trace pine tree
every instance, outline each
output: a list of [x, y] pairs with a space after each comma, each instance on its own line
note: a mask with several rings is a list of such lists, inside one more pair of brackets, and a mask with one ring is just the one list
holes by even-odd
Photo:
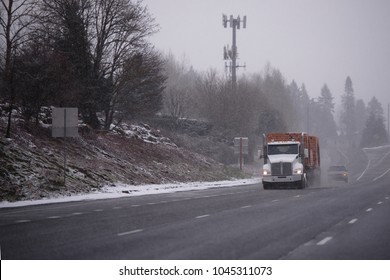
[[356, 131], [355, 108], [355, 99], [353, 86], [351, 78], [349, 76], [346, 78], [344, 94], [342, 96], [342, 105], [343, 109], [341, 117], [341, 122], [343, 125], [343, 129], [346, 136], [347, 140], [350, 145], [355, 146], [356, 144]]
[[333, 103], [333, 99], [334, 99], [326, 83], [321, 90], [321, 94], [318, 99], [318, 102], [322, 108], [327, 111], [333, 113], [335, 104]]
[[310, 121], [314, 122], [316, 130], [314, 131], [326, 144], [326, 140], [331, 141], [336, 138], [337, 134], [337, 127], [334, 118], [333, 114], [335, 105], [333, 102], [333, 97], [326, 83], [321, 90], [321, 94], [318, 98], [318, 102], [315, 103], [315, 110], [316, 108], [315, 114], [310, 115]]
[[377, 99], [375, 96], [370, 100], [369, 104], [368, 102], [367, 110], [370, 115], [371, 113], [378, 117], [383, 117], [384, 111], [381, 104]]
[[374, 112], [371, 112], [369, 117], [366, 123], [365, 129], [363, 131], [362, 139], [361, 143], [361, 147], [374, 147], [383, 145], [387, 143], [388, 143], [387, 133], [385, 127], [383, 118], [379, 116], [376, 116]]
[[355, 116], [356, 122], [356, 128], [360, 139], [359, 142], [360, 143], [364, 128], [365, 128], [366, 122], [368, 118], [368, 115], [366, 106], [363, 100], [362, 99], [358, 99], [356, 102]]
[[365, 128], [364, 127], [361, 143], [361, 147], [373, 147], [382, 145], [389, 142], [388, 141], [387, 133], [384, 122], [383, 109], [381, 103], [374, 96], [368, 104], [367, 109], [369, 116], [367, 120]]

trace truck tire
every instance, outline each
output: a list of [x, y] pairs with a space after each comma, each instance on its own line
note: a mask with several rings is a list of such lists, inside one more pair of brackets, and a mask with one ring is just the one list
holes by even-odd
[[298, 189], [304, 189], [308, 187], [308, 182], [306, 176], [303, 176], [302, 179], [298, 184]]
[[267, 182], [263, 182], [262, 185], [263, 183], [263, 189], [266, 190], [271, 189], [271, 184]]

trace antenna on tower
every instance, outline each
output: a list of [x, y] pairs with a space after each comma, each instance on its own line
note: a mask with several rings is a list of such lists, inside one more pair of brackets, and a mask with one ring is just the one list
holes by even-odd
[[228, 19], [227, 15], [223, 14], [222, 17], [222, 21], [224, 28], [227, 28], [228, 24], [228, 22], [233, 31], [232, 47], [233, 48], [229, 49], [229, 45], [224, 47], [224, 60], [230, 60], [230, 66], [227, 66], [227, 64], [225, 61], [225, 69], [228, 68], [231, 72], [232, 83], [233, 91], [235, 91], [236, 87], [236, 69], [240, 67], [246, 68], [246, 64], [244, 64], [244, 66], [237, 65], [236, 61], [238, 57], [238, 55], [236, 43], [236, 30], [241, 28], [241, 22], [242, 24], [242, 28], [246, 29], [247, 17], [245, 16], [244, 15], [242, 21], [239, 15], [236, 19], [232, 16], [234, 15], [230, 15], [230, 18]]

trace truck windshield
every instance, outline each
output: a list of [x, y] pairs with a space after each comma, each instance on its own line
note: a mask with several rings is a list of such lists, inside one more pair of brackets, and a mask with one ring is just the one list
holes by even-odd
[[284, 144], [282, 145], [269, 145], [268, 148], [268, 155], [287, 154], [298, 154], [298, 144]]

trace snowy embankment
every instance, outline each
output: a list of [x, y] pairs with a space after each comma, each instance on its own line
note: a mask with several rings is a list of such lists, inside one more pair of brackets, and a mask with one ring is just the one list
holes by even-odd
[[[244, 178], [248, 176], [234, 167], [223, 164], [209, 156], [210, 151], [217, 150], [221, 152], [231, 149], [219, 150], [220, 145], [211, 143], [203, 154], [182, 145], [178, 145], [172, 140], [164, 136], [160, 130], [151, 127], [144, 123], [123, 123], [117, 126], [112, 126], [109, 131], [96, 131], [83, 124], [79, 125], [79, 137], [65, 140], [52, 137], [51, 124], [51, 108], [46, 108], [44, 113], [39, 119], [39, 124], [28, 122], [23, 119], [20, 109], [14, 111], [11, 138], [5, 138], [0, 135], [0, 201], [4, 201], [0, 206], [9, 201], [49, 200], [53, 198], [73, 196], [77, 197], [86, 194], [109, 193], [107, 186], [116, 187], [111, 183], [120, 182], [140, 190], [140, 186], [151, 185], [172, 184], [182, 182], [207, 182], [227, 180], [234, 178]], [[7, 123], [5, 116], [0, 116], [0, 131], [5, 131]]]
[[390, 172], [390, 144], [385, 146], [374, 147], [368, 148], [362, 148], [368, 160], [367, 165], [365, 169], [362, 173], [357, 179], [357, 181], [364, 179], [371, 181], [376, 181], [382, 178]]
[[69, 196], [37, 200], [31, 200], [12, 202], [4, 201], [0, 203], [0, 208], [18, 207], [36, 205], [56, 203], [70, 202], [90, 200], [108, 199], [155, 194], [166, 193], [170, 193], [182, 191], [187, 191], [200, 190], [212, 188], [216, 188], [231, 187], [235, 186], [257, 184], [261, 182], [261, 178], [254, 178], [250, 179], [231, 180], [212, 182], [192, 182], [188, 183], [166, 184], [138, 185], [138, 186], [122, 184], [118, 184], [114, 186], [105, 186], [100, 190], [92, 193]]

